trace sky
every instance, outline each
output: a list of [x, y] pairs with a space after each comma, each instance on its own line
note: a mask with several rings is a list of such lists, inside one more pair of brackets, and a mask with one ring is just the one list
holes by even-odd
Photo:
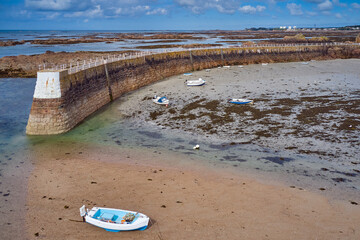
[[354, 25], [360, 25], [360, 1], [344, 0], [295, 0], [291, 1], [277, 0], [260, 0], [256, 1], [236, 0], [114, 0], [0, 0], [0, 30], [213, 30], [217, 29], [226, 30], [239, 30], [254, 27], [275, 27], [286, 26], [307, 27], [332, 27]]

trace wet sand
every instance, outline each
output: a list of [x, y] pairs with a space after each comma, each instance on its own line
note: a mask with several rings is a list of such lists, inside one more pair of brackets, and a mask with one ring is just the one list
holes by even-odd
[[[253, 176], [240, 176], [195, 165], [184, 167], [164, 164], [166, 158], [172, 157], [179, 162], [183, 160], [175, 155], [161, 154], [149, 151], [128, 150], [122, 151], [112, 148], [99, 148], [85, 149], [80, 148], [69, 150], [68, 146], [66, 152], [60, 149], [51, 153], [45, 149], [37, 149], [36, 155], [37, 159], [36, 168], [29, 180], [27, 223], [26, 227], [28, 239], [112, 239], [116, 237], [126, 239], [282, 239], [358, 239], [360, 235], [360, 208], [345, 201], [331, 201], [323, 196], [297, 187], [290, 187], [279, 183], [271, 182], [265, 183], [257, 181]], [[79, 213], [79, 207], [84, 204], [90, 209], [93, 205], [135, 210], [147, 214], [151, 219], [151, 225], [146, 231], [112, 233], [82, 222]]]
[[[169, 129], [190, 132], [210, 139], [219, 140], [240, 144], [249, 143], [277, 150], [288, 150], [295, 153], [313, 155], [328, 161], [339, 161], [351, 168], [358, 167], [350, 162], [358, 162], [360, 152], [359, 141], [360, 123], [359, 119], [360, 113], [358, 107], [360, 103], [360, 80], [359, 59], [351, 59], [343, 60], [284, 63], [277, 63], [265, 65], [230, 66], [194, 72], [192, 76], [174, 76], [154, 85], [146, 87], [123, 98], [123, 103], [119, 107], [120, 112], [132, 118], [137, 119], [140, 125], [146, 122]], [[168, 108], [151, 103], [151, 99], [154, 95], [165, 96], [171, 101]], [[234, 105], [227, 102], [230, 98], [245, 98], [254, 100], [254, 105]], [[183, 81], [201, 78], [207, 81], [205, 85], [200, 87], [187, 87]]]

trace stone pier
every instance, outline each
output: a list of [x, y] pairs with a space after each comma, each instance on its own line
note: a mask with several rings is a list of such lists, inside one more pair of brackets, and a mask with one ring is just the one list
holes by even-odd
[[337, 57], [349, 58], [354, 49], [359, 50], [359, 46], [309, 46], [302, 45], [296, 46], [250, 47], [215, 49], [208, 49], [173, 52], [143, 56], [137, 58], [121, 60], [100, 65], [70, 74], [68, 70], [50, 71], [40, 71], [37, 75], [37, 79], [31, 111], [26, 129], [26, 133], [30, 135], [47, 135], [64, 133], [72, 129], [90, 115], [113, 100], [118, 98], [126, 93], [165, 78], [187, 72], [227, 65], [297, 61], [308, 61], [312, 59], [331, 59], [333, 53]]

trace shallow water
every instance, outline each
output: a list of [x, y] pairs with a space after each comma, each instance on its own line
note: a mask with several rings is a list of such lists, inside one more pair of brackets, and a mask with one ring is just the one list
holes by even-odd
[[[147, 40], [141, 39], [126, 39], [123, 41], [107, 43], [104, 42], [94, 43], [64, 44], [46, 45], [33, 44], [27, 43], [20, 45], [1, 47], [0, 58], [6, 56], [29, 55], [45, 53], [47, 51], [59, 52], [64, 51], [68, 52], [85, 51], [112, 51], [135, 50], [142, 50], [136, 47], [158, 45], [169, 45], [176, 44], [174, 45], [195, 44], [213, 44], [226, 40], [219, 37], [214, 37], [210, 35], [192, 31], [180, 31], [183, 32], [196, 33], [197, 36], [205, 38], [203, 39], [182, 39], [178, 42], [151, 43], [162, 39]], [[12, 31], [0, 30], [0, 41], [18, 41], [25, 40], [46, 39], [61, 38], [65, 39], [85, 37], [97, 34], [98, 37], [112, 37], [119, 33], [142, 33], [146, 36], [146, 33], [163, 32], [169, 32], [167, 31], [105, 31], [85, 31], [87, 30], [79, 31], [45, 31], [47, 30], [39, 31], [29, 31], [31, 30], [23, 31]], [[258, 41], [261, 39], [245, 39], [247, 40], [242, 40], [235, 43], [226, 42], [219, 43], [225, 46], [236, 44], [234, 45], [241, 45], [240, 41]], [[157, 51], [155, 48], [150, 51]], [[181, 32], [179, 31], [170, 31], [173, 32]], [[172, 49], [170, 46], [168, 49]], [[163, 49], [157, 49], [160, 51]]]
[[[45, 53], [47, 51], [59, 52], [64, 51], [68, 52], [85, 51], [111, 51], [134, 50], [139, 46], [163, 44], [161, 45], [175, 44], [209, 43], [213, 43], [216, 41], [211, 39], [203, 40], [185, 40], [173, 43], [143, 43], [145, 40], [127, 40], [118, 42], [104, 43], [106, 42], [92, 43], [66, 44], [47, 45], [24, 43], [26, 44], [11, 46], [1, 47], [0, 58], [6, 56], [29, 55]], [[18, 41], [25, 40], [44, 39], [61, 38], [65, 39], [72, 38], [77, 38], [89, 36], [95, 34], [99, 37], [112, 37], [118, 33], [137, 32], [146, 33], [146, 31], [113, 31], [109, 32], [97, 31], [87, 31], [82, 31], [0, 31], [0, 41]]]
[[2, 216], [0, 219], [0, 227], [3, 239], [24, 239], [24, 215], [26, 201], [27, 179], [32, 169], [31, 159], [28, 151], [29, 143], [28, 139], [25, 134], [25, 129], [32, 102], [32, 98], [36, 79], [0, 79], [0, 213]]

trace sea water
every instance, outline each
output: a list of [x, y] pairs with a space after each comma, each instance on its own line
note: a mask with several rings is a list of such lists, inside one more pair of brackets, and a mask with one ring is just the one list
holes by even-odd
[[[42, 40], [51, 39], [66, 39], [88, 37], [95, 35], [100, 38], [113, 37], [120, 33], [141, 33], [145, 35], [152, 33], [169, 33], [183, 32], [191, 34], [195, 34], [202, 39], [175, 39], [177, 42], [155, 42], [162, 39], [153, 39], [149, 40], [143, 39], [124, 39], [123, 41], [87, 43], [69, 44], [55, 44], [51, 45], [45, 44], [32, 44], [28, 43], [12, 46], [0, 47], [0, 58], [6, 56], [30, 55], [37, 54], [41, 54], [47, 51], [59, 52], [94, 51], [113, 51], [136, 50], [145, 50], [140, 48], [141, 46], [164, 45], [169, 45], [168, 49], [172, 49], [171, 45], [198, 44], [222, 44], [223, 46], [234, 45], [241, 45], [241, 42], [224, 42], [221, 36], [216, 36], [209, 34], [192, 31], [121, 31], [123, 30], [116, 31], [76, 30], [63, 31], [59, 30], [40, 30], [36, 31], [30, 30], [0, 30], [0, 41], [25, 41], [38, 39]], [[257, 42], [261, 39], [245, 39]], [[155, 49], [151, 49], [151, 51], [158, 51]]]

